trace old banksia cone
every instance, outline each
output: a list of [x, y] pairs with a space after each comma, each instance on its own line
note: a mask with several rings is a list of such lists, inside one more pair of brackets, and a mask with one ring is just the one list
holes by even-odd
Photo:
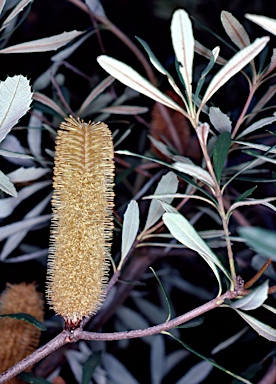
[[56, 313], [64, 317], [68, 329], [76, 327], [84, 316], [88, 316], [97, 312], [103, 300], [107, 281], [108, 263], [113, 228], [112, 213], [114, 195], [113, 191], [114, 169], [114, 154], [111, 133], [106, 124], [102, 123], [86, 123], [69, 117], [61, 125], [57, 135], [55, 159], [52, 206], [53, 212], [49, 253], [47, 297], [49, 303]]
[[[24, 321], [15, 319], [13, 318], [5, 317], [0, 319], [1, 336], [0, 355], [0, 374], [33, 352], [38, 347], [41, 331], [33, 325]], [[13, 285], [9, 284], [1, 295], [0, 300], [0, 315], [9, 314], [26, 313], [33, 316], [38, 320], [42, 322], [44, 317], [44, 301], [41, 294], [36, 289], [35, 284], [30, 284], [23, 283]], [[8, 381], [8, 383], [13, 384], [23, 383], [19, 379], [14, 378]]]

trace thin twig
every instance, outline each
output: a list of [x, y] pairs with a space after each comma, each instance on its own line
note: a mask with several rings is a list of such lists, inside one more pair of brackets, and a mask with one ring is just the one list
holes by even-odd
[[0, 375], [0, 384], [4, 383], [17, 375], [26, 369], [62, 346], [70, 342], [76, 342], [80, 340], [109, 341], [144, 337], [161, 333], [161, 332], [172, 329], [201, 315], [213, 309], [220, 307], [223, 303], [225, 299], [234, 299], [238, 294], [238, 292], [227, 291], [224, 295], [214, 299], [191, 311], [174, 319], [158, 325], [145, 329], [141, 329], [129, 331], [109, 333], [102, 333], [83, 331], [81, 327], [71, 332], [67, 331], [64, 331], [57, 336], [52, 340], [24, 359]]

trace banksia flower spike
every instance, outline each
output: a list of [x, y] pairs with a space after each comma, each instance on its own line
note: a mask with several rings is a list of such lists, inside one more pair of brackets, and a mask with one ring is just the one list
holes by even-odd
[[[0, 374], [36, 350], [38, 346], [41, 331], [33, 325], [21, 320], [7, 317], [0, 319], [1, 334], [0, 357]], [[26, 313], [32, 315], [38, 320], [42, 322], [44, 317], [44, 301], [41, 294], [36, 289], [34, 284], [21, 283], [14, 285], [9, 284], [5, 290], [1, 295], [0, 300], [0, 311], [1, 315], [6, 314]], [[21, 383], [20, 379], [14, 378], [7, 382], [13, 384]]]
[[114, 170], [114, 153], [111, 133], [107, 125], [101, 122], [88, 124], [71, 117], [61, 124], [57, 137], [55, 158], [52, 206], [53, 212], [49, 253], [47, 294], [48, 302], [55, 312], [65, 318], [66, 329], [74, 329], [79, 325], [82, 318], [96, 313], [104, 299], [106, 286], [113, 226], [112, 215], [114, 196], [113, 190]]

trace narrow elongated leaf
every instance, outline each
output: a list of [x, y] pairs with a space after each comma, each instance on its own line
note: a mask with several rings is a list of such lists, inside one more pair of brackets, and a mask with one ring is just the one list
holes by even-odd
[[250, 292], [249, 294], [242, 298], [232, 302], [230, 305], [230, 307], [238, 309], [246, 310], [252, 310], [258, 308], [264, 303], [268, 296], [268, 288], [269, 290], [268, 280], [262, 284], [258, 287]]
[[244, 146], [247, 147], [259, 150], [266, 152], [268, 151], [273, 154], [275, 154], [276, 152], [276, 148], [271, 147], [266, 145], [261, 144], [257, 144], [249, 142], [240, 141], [236, 140], [233, 141], [233, 142]]
[[0, 189], [10, 195], [14, 197], [17, 197], [17, 192], [13, 184], [10, 180], [8, 176], [6, 176], [1, 170], [0, 173]]
[[33, 159], [33, 156], [27, 155], [22, 153], [9, 151], [10, 150], [0, 149], [0, 155], [4, 157], [8, 157], [20, 159], [20, 158], [25, 159]]
[[[204, 46], [199, 42], [196, 39], [195, 41], [195, 52], [210, 60], [212, 56], [212, 51]], [[217, 61], [216, 59], [217, 64], [222, 65], [226, 64], [228, 62], [220, 56], [218, 56]]]
[[[178, 179], [176, 175], [172, 172], [168, 172], [167, 174], [162, 177], [154, 193], [156, 195], [168, 194], [172, 194], [176, 193], [178, 186]], [[162, 206], [157, 200], [153, 199], [150, 204], [150, 205], [146, 222], [144, 229], [145, 230], [149, 228], [155, 224], [160, 218], [164, 212], [164, 210]], [[164, 199], [164, 201], [170, 204], [174, 198], [170, 197]]]
[[185, 85], [188, 97], [191, 101], [192, 95], [192, 70], [194, 54], [194, 40], [192, 26], [190, 19], [188, 15], [183, 9], [178, 9], [180, 10], [175, 11], [172, 18], [171, 29], [171, 34], [172, 42], [176, 57], [176, 59], [179, 64], [179, 71], [181, 75]]
[[225, 65], [214, 77], [211, 81], [206, 91], [202, 101], [201, 106], [206, 104], [206, 103], [218, 89], [224, 85], [227, 81], [237, 73], [251, 61], [255, 57], [261, 52], [266, 45], [269, 40], [269, 37], [261, 37], [263, 38], [258, 38], [251, 44], [234, 55]]
[[12, 77], [8, 77], [5, 81], [0, 83], [0, 142], [3, 140], [12, 128], [25, 113], [29, 110], [31, 102], [32, 96], [29, 80], [21, 75]]
[[205, 170], [201, 168], [201, 167], [194, 164], [189, 164], [187, 163], [175, 162], [172, 167], [177, 170], [181, 172], [185, 173], [197, 179], [202, 181], [207, 184], [213, 187], [215, 187], [215, 186], [214, 182], [210, 174]]
[[220, 343], [211, 351], [212, 356], [213, 355], [217, 353], [231, 345], [239, 339], [248, 329], [248, 327], [246, 327], [241, 330], [241, 331]]
[[129, 251], [135, 240], [139, 227], [139, 210], [137, 202], [133, 199], [128, 205], [127, 209], [124, 215], [124, 220], [123, 224], [122, 237], [121, 257], [120, 266], [127, 255]]
[[240, 227], [237, 229], [240, 236], [244, 239], [248, 246], [258, 253], [264, 256], [271, 258], [276, 262], [276, 250], [275, 235], [275, 231], [265, 229], [258, 227]]
[[36, 376], [29, 372], [22, 372], [19, 374], [19, 378], [24, 381], [22, 382], [33, 384], [51, 384], [48, 380], [44, 380], [46, 379], [40, 377], [36, 377]]
[[[255, 105], [252, 109], [251, 112], [252, 113], [248, 116], [247, 121], [248, 124], [263, 107], [263, 106], [267, 104], [271, 98], [273, 98], [276, 92], [276, 84], [272, 84], [274, 85], [269, 86], [267, 90], [265, 92], [262, 97]], [[272, 64], [272, 71], [276, 66], [276, 47], [274, 50], [275, 57], [274, 59], [274, 63], [270, 63]]]
[[23, 200], [30, 196], [34, 193], [42, 188], [51, 184], [51, 180], [46, 180], [48, 181], [38, 182], [33, 184], [25, 187], [21, 189], [18, 193], [18, 194], [17, 198], [11, 197], [4, 199], [0, 199], [0, 219], [2, 219], [8, 216], [12, 213], [16, 206], [20, 204]]
[[154, 384], [161, 384], [164, 372], [164, 368], [165, 350], [164, 340], [162, 335], [155, 335], [152, 343], [150, 357], [150, 361], [151, 383]]
[[4, 317], [13, 318], [18, 320], [22, 320], [31, 324], [43, 331], [47, 330], [47, 328], [39, 321], [36, 318], [29, 314], [25, 313], [19, 313], [15, 314], [0, 314], [0, 318], [6, 318]]
[[31, 116], [28, 126], [28, 137], [27, 135], [28, 145], [30, 150], [33, 155], [37, 159], [41, 157], [41, 151], [42, 129], [42, 112], [38, 110], [33, 110], [34, 113]]
[[255, 318], [237, 309], [234, 310], [261, 336], [271, 341], [276, 342], [276, 329], [273, 328], [266, 324], [261, 322]]
[[187, 219], [178, 213], [164, 213], [163, 218], [165, 224], [171, 233], [178, 241], [199, 254], [209, 265], [213, 271], [220, 285], [220, 278], [218, 272], [216, 268], [217, 267], [230, 279], [229, 273], [228, 272], [221, 263], [217, 257], [207, 245], [192, 226]]
[[170, 84], [174, 90], [182, 99], [185, 104], [186, 102], [184, 98], [179, 88], [175, 82], [175, 81], [168, 71], [164, 68], [156, 57], [153, 53], [148, 44], [143, 40], [137, 37], [136, 37], [146, 51], [148, 55], [150, 60], [153, 65], [158, 71], [164, 75], [166, 75]]
[[64, 32], [60, 34], [49, 37], [22, 43], [2, 49], [0, 53], [4, 54], [13, 53], [20, 53], [43, 52], [56, 50], [63, 46], [75, 38], [83, 34], [83, 32], [74, 30], [69, 32]]
[[257, 205], [264, 205], [268, 206], [275, 211], [276, 209], [273, 205], [268, 205], [267, 203], [271, 202], [276, 200], [276, 197], [272, 197], [270, 198], [258, 199], [254, 199], [243, 201], [237, 202], [232, 205], [229, 209], [227, 213], [227, 216], [231, 216], [230, 215], [236, 208], [244, 206]]
[[262, 27], [264, 29], [275, 35], [276, 35], [276, 20], [268, 17], [266, 16], [251, 14], [245, 14], [245, 17], [255, 23]]
[[218, 46], [214, 48], [211, 53], [211, 57], [209, 62], [205, 69], [202, 72], [197, 84], [197, 86], [194, 97], [194, 103], [197, 105], [199, 95], [201, 91], [202, 87], [205, 82], [206, 77], [207, 75], [211, 70], [213, 68], [216, 61], [218, 57], [220, 49]]
[[258, 186], [255, 186], [247, 190], [239, 196], [236, 198], [235, 203], [239, 202], [244, 200], [252, 194], [257, 187]]
[[230, 132], [231, 134], [232, 127], [232, 123], [230, 119], [226, 114], [222, 113], [220, 109], [215, 107], [210, 107], [209, 112], [209, 117], [212, 124], [216, 130], [220, 133], [226, 132]]
[[111, 75], [124, 84], [145, 95], [167, 106], [168, 107], [178, 111], [183, 114], [186, 112], [176, 103], [170, 98], [164, 94], [155, 87], [147, 80], [126, 64], [105, 55], [102, 55], [97, 58], [97, 60], [100, 66], [104, 69]]
[[164, 332], [162, 333], [167, 334], [170, 336], [174, 339], [178, 341], [182, 346], [192, 353], [196, 355], [207, 362], [208, 362], [214, 366], [215, 367], [219, 369], [244, 383], [248, 384], [252, 384], [251, 382], [245, 379], [238, 375], [237, 375], [221, 366], [211, 359], [208, 358], [196, 351], [185, 343], [170, 333], [168, 332]]
[[78, 115], [81, 116], [82, 116], [83, 112], [96, 98], [98, 96], [110, 85], [114, 82], [115, 79], [111, 76], [109, 76], [101, 82], [95, 87], [84, 101], [79, 110]]
[[68, 115], [59, 107], [60, 106], [53, 101], [53, 100], [48, 97], [44, 95], [39, 92], [35, 92], [33, 96], [33, 98], [34, 100], [39, 102], [53, 110], [63, 117], [65, 117]]
[[196, 364], [191, 368], [188, 371], [180, 380], [178, 380], [176, 384], [198, 384], [202, 382], [209, 374], [213, 368], [214, 366], [209, 362], [204, 360]]
[[[276, 65], [276, 48], [274, 48], [273, 51], [270, 62], [269, 66], [266, 72], [266, 75], [273, 71], [275, 69]], [[274, 91], [276, 87], [275, 85], [273, 86], [273, 85], [269, 88], [273, 87], [274, 89]]]
[[5, 5], [6, 1], [7, 0], [0, 0], [0, 15]]
[[239, 139], [244, 136], [248, 135], [250, 133], [254, 132], [254, 131], [263, 127], [267, 125], [271, 124], [276, 121], [276, 113], [273, 115], [275, 116], [264, 118], [254, 123], [250, 126], [248, 127], [236, 137]]
[[[25, 215], [23, 220], [21, 221], [22, 225], [22, 228], [21, 228], [14, 233], [9, 234], [1, 252], [1, 259], [2, 261], [6, 259], [9, 255], [21, 242], [24, 239], [31, 227], [27, 227], [27, 228], [24, 227], [24, 223], [26, 220], [30, 220], [32, 218], [37, 218], [45, 208], [45, 206], [49, 204], [51, 198], [51, 194], [48, 195], [32, 209]], [[47, 223], [42, 221], [42, 225], [46, 225]]]
[[0, 229], [0, 241], [22, 229], [29, 229], [29, 230], [36, 225], [44, 222], [50, 220], [51, 216], [52, 215], [48, 214], [42, 216], [29, 219], [28, 219], [3, 226]]
[[122, 363], [112, 355], [107, 353], [103, 356], [103, 360], [104, 366], [110, 378], [114, 384], [120, 384], [124, 383], [131, 384], [139, 384], [137, 380], [136, 380]]
[[250, 40], [248, 35], [246, 31], [242, 25], [240, 23], [231, 13], [226, 11], [222, 11], [221, 14], [221, 20], [224, 28], [229, 37], [235, 45], [239, 47], [241, 49], [249, 45], [250, 44]]
[[148, 108], [146, 107], [135, 106], [127, 105], [123, 105], [119, 106], [112, 106], [104, 108], [101, 109], [100, 112], [116, 114], [129, 115], [133, 115], [140, 114], [148, 112]]
[[102, 17], [106, 17], [105, 12], [103, 8], [100, 0], [85, 0], [85, 4], [87, 5], [91, 12], [98, 16]]
[[65, 48], [50, 58], [54, 62], [59, 62], [67, 59], [70, 55], [74, 53], [78, 47], [82, 45], [84, 41], [92, 35], [96, 31], [91, 31], [91, 32], [86, 34], [68, 47]]
[[24, 9], [27, 5], [33, 1], [34, 0], [21, 0], [10, 13], [8, 17], [7, 17], [3, 23], [1, 28], [0, 31], [7, 27], [10, 22]]
[[8, 174], [9, 179], [14, 183], [18, 183], [27, 182], [39, 179], [41, 177], [50, 172], [50, 169], [44, 168], [34, 168], [36, 167], [24, 168], [22, 167]]
[[81, 384], [90, 384], [91, 380], [96, 369], [100, 364], [101, 363], [102, 353], [98, 351], [94, 353], [86, 360], [86, 361], [83, 368], [83, 372]]
[[214, 169], [218, 182], [219, 183], [220, 183], [221, 177], [225, 162], [227, 158], [229, 149], [231, 144], [231, 134], [228, 132], [224, 132], [220, 135], [219, 135], [214, 147], [213, 157], [213, 161]]

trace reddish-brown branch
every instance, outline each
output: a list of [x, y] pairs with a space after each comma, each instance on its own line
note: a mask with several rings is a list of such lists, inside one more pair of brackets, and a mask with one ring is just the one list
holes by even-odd
[[139, 338], [156, 334], [166, 331], [191, 320], [211, 310], [221, 306], [225, 299], [232, 299], [236, 297], [238, 293], [236, 292], [228, 291], [223, 295], [210, 301], [207, 303], [187, 313], [167, 322], [149, 328], [123, 332], [105, 333], [100, 333], [83, 331], [81, 327], [70, 333], [69, 331], [64, 331], [48, 343], [0, 375], [0, 383], [4, 383], [17, 375], [30, 366], [34, 364], [54, 351], [64, 345], [70, 342], [76, 342], [80, 340], [108, 341], [135, 338]]

